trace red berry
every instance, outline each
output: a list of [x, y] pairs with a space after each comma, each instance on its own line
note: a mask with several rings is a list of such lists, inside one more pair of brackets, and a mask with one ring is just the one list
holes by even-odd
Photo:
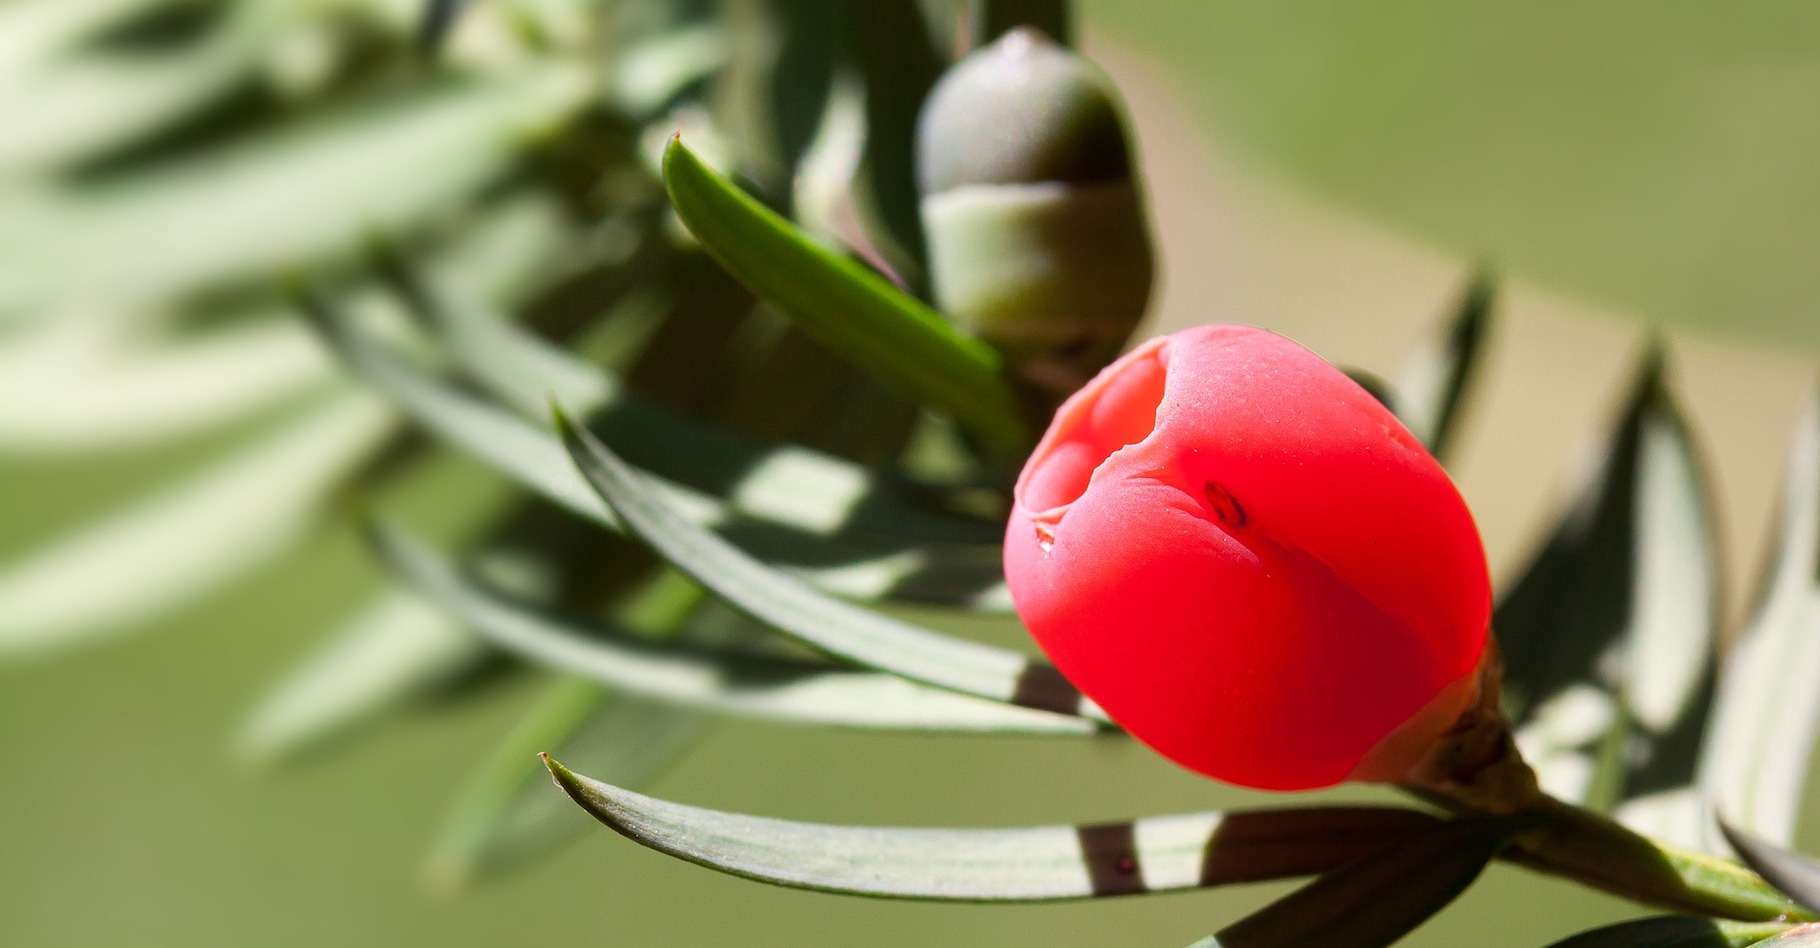
[[1111, 364], [1061, 407], [1019, 479], [1003, 555], [1010, 589], [1025, 624], [1062, 672], [1137, 738], [1185, 767], [1230, 783], [1276, 790], [1309, 789], [1353, 779], [1393, 779], [1477, 697], [1477, 670], [1489, 636], [1490, 586], [1482, 544], [1466, 505], [1444, 471], [1387, 409], [1335, 367], [1286, 338], [1255, 328], [1208, 325], [1152, 340]]

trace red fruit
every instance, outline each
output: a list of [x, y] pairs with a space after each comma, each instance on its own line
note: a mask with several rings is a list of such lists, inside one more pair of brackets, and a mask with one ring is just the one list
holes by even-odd
[[1003, 556], [1010, 589], [1025, 624], [1063, 673], [1133, 735], [1185, 767], [1231, 783], [1276, 790], [1313, 789], [1351, 779], [1394, 780], [1477, 698], [1479, 664], [1489, 636], [1490, 586], [1482, 545], [1469, 511], [1445, 472], [1388, 410], [1336, 368], [1285, 337], [1249, 327], [1207, 325], [1150, 341], [1111, 364], [1063, 405], [1019, 478]]

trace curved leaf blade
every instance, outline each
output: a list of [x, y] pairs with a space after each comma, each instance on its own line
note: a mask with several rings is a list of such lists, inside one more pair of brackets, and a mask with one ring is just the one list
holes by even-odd
[[[1707, 480], [1693, 438], [1663, 378], [1662, 354], [1656, 350], [1640, 370], [1616, 424], [1575, 486], [1572, 504], [1519, 581], [1500, 598], [1494, 620], [1507, 660], [1507, 680], [1524, 755], [1541, 764], [1545, 790], [1601, 809], [1628, 803], [1620, 817], [1690, 844], [1697, 841], [1688, 805], [1715, 681], [1712, 659], [1718, 641], [1720, 573]], [[1576, 725], [1562, 728], [1563, 705], [1573, 705]]]
[[158, 302], [346, 255], [373, 231], [403, 231], [435, 212], [449, 209], [503, 171], [520, 150], [525, 135], [554, 124], [587, 102], [592, 90], [586, 71], [561, 63], [531, 68], [487, 82], [441, 82], [297, 126], [280, 135], [259, 136], [168, 167], [118, 176], [106, 185], [60, 190], [40, 217], [44, 225], [0, 240], [10, 264], [0, 278], [0, 316], [48, 312], [93, 298], [91, 261], [108, 260], [108, 297]]
[[236, 738], [236, 753], [251, 764], [265, 766], [298, 756], [433, 689], [471, 672], [487, 656], [484, 644], [436, 607], [405, 590], [388, 590], [351, 616], [303, 661], [270, 689], [251, 713]]
[[496, 646], [529, 661], [633, 695], [686, 708], [793, 723], [864, 729], [971, 733], [1079, 735], [1101, 731], [1087, 720], [1015, 707], [919, 685], [885, 673], [856, 671], [818, 663], [642, 641], [609, 624], [566, 616], [506, 594], [464, 573], [398, 528], [375, 523], [369, 532], [382, 559], [407, 583]]
[[1788, 927], [1779, 923], [1734, 923], [1693, 916], [1662, 916], [1631, 921], [1582, 932], [1551, 944], [1548, 948], [1743, 948], [1779, 934]]
[[1474, 275], [1449, 320], [1410, 357], [1398, 378], [1392, 403], [1400, 419], [1434, 455], [1444, 457], [1451, 446], [1465, 396], [1482, 355], [1497, 285], [1490, 273], [1482, 271]]
[[869, 896], [959, 901], [1040, 901], [1168, 891], [1304, 875], [1345, 864], [1432, 826], [1435, 819], [1413, 810], [1379, 807], [1344, 807], [1193, 813], [1081, 826], [1060, 825], [996, 829], [884, 828], [795, 822], [692, 807], [646, 796], [575, 773], [545, 754], [545, 762], [559, 787], [599, 821], [639, 844], [715, 870], [778, 885]]
[[675, 211], [708, 250], [733, 275], [764, 298], [776, 303], [810, 335], [923, 403], [951, 415], [1008, 458], [1016, 458], [1035, 442], [995, 351], [951, 327], [942, 317], [858, 264], [828, 250], [713, 171], [675, 137], [664, 151], [663, 177]]
[[1820, 912], [1820, 862], [1761, 839], [1732, 825], [1721, 815], [1715, 818], [1723, 836], [1746, 864], [1770, 883], [1810, 911]]
[[[0, 569], [0, 658], [11, 658], [74, 645], [144, 620], [226, 583], [278, 555], [313, 523], [318, 506], [342, 479], [394, 430], [395, 417], [387, 407], [361, 393], [341, 391], [305, 416], [166, 488], [72, 531]], [[108, 583], [106, 596], [94, 594], [100, 576]]]
[[273, 8], [258, 4], [238, 4], [204, 36], [180, 49], [156, 55], [84, 52], [51, 60], [0, 85], [0, 124], [11, 130], [0, 142], [0, 177], [52, 172], [60, 165], [89, 159], [172, 128], [227, 96], [235, 86], [251, 77], [276, 25]]
[[839, 658], [941, 688], [1046, 711], [1110, 722], [1101, 710], [1049, 665], [1013, 652], [944, 635], [822, 595], [800, 581], [773, 570], [712, 533], [696, 525], [660, 495], [641, 476], [589, 432], [575, 426], [558, 410], [555, 417], [566, 449], [590, 486], [617, 511], [628, 530], [718, 597], [772, 627]]
[[653, 778], [690, 749], [705, 732], [698, 717], [667, 707], [619, 697], [589, 681], [564, 677], [551, 682], [540, 699], [500, 744], [459, 794], [433, 846], [425, 871], [431, 886], [453, 892], [543, 854], [575, 835], [571, 809], [542, 785], [536, 755], [541, 748], [556, 747], [624, 783], [637, 784]]
[[196, 339], [172, 340], [123, 320], [68, 320], [31, 327], [0, 343], [0, 443], [16, 451], [120, 450], [125, 446], [158, 442], [240, 419], [330, 381], [333, 370], [319, 343], [292, 320], [268, 320], [259, 315], [250, 322]]
[[[776, 524], [785, 530], [748, 529], [754, 543], [769, 546], [780, 557], [807, 560], [791, 570], [838, 594], [864, 599], [893, 598], [1006, 612], [1009, 600], [998, 572], [996, 547], [969, 543], [902, 544], [873, 539], [873, 526], [905, 525], [934, 534], [964, 532], [970, 527], [951, 518], [922, 514], [920, 520], [907, 518], [899, 507], [870, 499], [878, 495], [863, 471], [814, 452], [782, 448], [761, 453], [734, 481], [733, 498], [738, 510], [685, 486], [665, 481], [652, 485], [696, 523], [728, 530], [745, 523], [738, 513], [749, 513], [755, 525]], [[578, 473], [557, 438], [505, 410], [467, 394], [386, 352], [368, 333], [316, 300], [311, 314], [325, 338], [360, 379], [375, 388], [417, 424], [556, 504], [610, 529], [621, 530], [618, 518]], [[714, 465], [713, 443], [703, 444], [672, 428], [656, 453], [685, 468]], [[662, 430], [669, 426], [655, 422], [636, 430]]]
[[1513, 829], [1509, 822], [1489, 820], [1456, 820], [1427, 830], [1407, 840], [1333, 870], [1264, 909], [1219, 932], [1208, 944], [1220, 948], [1290, 948], [1294, 946], [1321, 946], [1325, 948], [1378, 948], [1391, 944], [1438, 912], [1469, 886], [1501, 848]]
[[1702, 787], [1740, 827], [1779, 845], [1792, 843], [1811, 756], [1820, 731], [1820, 686], [1820, 614], [1820, 393], [1814, 394], [1799, 424], [1786, 466], [1778, 516], [1776, 549], [1761, 585], [1763, 593], [1743, 633], [1722, 666], [1715, 718], [1703, 752]]

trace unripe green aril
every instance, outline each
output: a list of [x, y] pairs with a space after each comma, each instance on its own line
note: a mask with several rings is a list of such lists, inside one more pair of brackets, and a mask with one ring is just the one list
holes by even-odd
[[1130, 145], [1114, 89], [1098, 68], [1032, 30], [1019, 29], [958, 62], [933, 90], [918, 123], [918, 170], [933, 292], [938, 306], [1004, 353], [1018, 377], [1053, 406], [1118, 354], [1145, 311], [1152, 285], [1154, 264], [1141, 191], [1132, 173]]

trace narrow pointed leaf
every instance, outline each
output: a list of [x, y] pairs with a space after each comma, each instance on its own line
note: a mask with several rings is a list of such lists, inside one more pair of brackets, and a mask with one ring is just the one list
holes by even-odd
[[1035, 440], [994, 350], [951, 327], [941, 316], [856, 263], [830, 251], [745, 194], [702, 162], [678, 139], [673, 139], [664, 154], [664, 180], [675, 210], [703, 244], [736, 278], [782, 309], [815, 338], [922, 403], [948, 413], [1008, 458], [1019, 457]]
[[[894, 528], [929, 535], [959, 536], [979, 530], [978, 525], [880, 500], [890, 494], [857, 468], [811, 451], [783, 448], [752, 455], [728, 455], [713, 442], [687, 437], [684, 429], [652, 419], [634, 429], [658, 439], [651, 453], [686, 475], [706, 475], [722, 485], [730, 481], [733, 507], [667, 480], [652, 485], [696, 523], [725, 528], [749, 516], [754, 522], [787, 528], [781, 538], [773, 531], [748, 531], [759, 546], [768, 540], [777, 554], [805, 561], [792, 569], [843, 595], [870, 600], [898, 594], [909, 600], [1002, 611], [1007, 601], [997, 567], [996, 546], [980, 543], [938, 543], [908, 546], [884, 533]], [[317, 312], [319, 328], [358, 376], [385, 394], [401, 411], [440, 437], [557, 504], [612, 529], [619, 529], [619, 519], [578, 473], [557, 438], [502, 409], [464, 393], [383, 351], [369, 336], [335, 313]], [[715, 457], [723, 458], [731, 470], [717, 471]]]
[[387, 590], [351, 616], [297, 667], [289, 671], [259, 702], [236, 737], [236, 753], [253, 764], [268, 765], [298, 756], [470, 672], [487, 657], [485, 645], [442, 610], [407, 590]]
[[1464, 398], [1481, 358], [1496, 286], [1490, 274], [1478, 273], [1465, 291], [1454, 313], [1438, 333], [1413, 354], [1398, 377], [1392, 407], [1411, 432], [1435, 455], [1443, 458], [1451, 446]]
[[638, 784], [650, 779], [690, 750], [705, 732], [698, 718], [671, 708], [621, 698], [589, 681], [564, 677], [551, 682], [535, 705], [502, 742], [460, 793], [434, 845], [426, 870], [430, 884], [450, 892], [546, 853], [576, 835], [573, 810], [543, 784], [544, 771], [536, 757], [540, 749], [554, 747], [625, 784]]
[[1702, 784], [1707, 795], [1722, 805], [1737, 826], [1782, 846], [1792, 843], [1816, 738], [1820, 735], [1820, 588], [1820, 396], [1811, 396], [1788, 457], [1776, 529], [1779, 540], [1761, 586], [1764, 592], [1740, 640], [1725, 659], [1713, 726], [1703, 751]]
[[[1560, 524], [1515, 585], [1500, 598], [1494, 620], [1507, 661], [1506, 685], [1514, 700], [1520, 745], [1531, 760], [1550, 761], [1548, 771], [1572, 776], [1576, 786], [1545, 782], [1551, 793], [1604, 809], [1632, 799], [1687, 790], [1694, 780], [1698, 749], [1710, 708], [1719, 615], [1719, 565], [1706, 479], [1687, 426], [1666, 386], [1660, 356], [1653, 354], [1639, 373], [1618, 421], [1577, 485]], [[1638, 804], [1623, 815], [1651, 821], [1656, 831], [1692, 821], [1671, 819], [1686, 793]], [[1561, 704], [1574, 705], [1573, 719], [1596, 724], [1561, 727]]]
[[[332, 379], [335, 367], [318, 338], [297, 321], [291, 304], [259, 299], [222, 316], [223, 327], [201, 332], [186, 324], [183, 312], [130, 309], [78, 314], [22, 329], [0, 340], [0, 444], [15, 450], [112, 450], [186, 435], [245, 418]], [[528, 270], [540, 267], [568, 236], [553, 207], [538, 199], [517, 199], [464, 222], [460, 237], [435, 250], [419, 268], [430, 278], [469, 298], [501, 303], [516, 294]], [[348, 293], [343, 309], [363, 327], [399, 322], [396, 301], [379, 287], [363, 285]]]
[[1101, 730], [1084, 719], [1015, 707], [919, 685], [891, 675], [727, 650], [708, 650], [677, 643], [655, 643], [632, 637], [610, 624], [563, 615], [506, 594], [454, 568], [447, 561], [396, 528], [376, 523], [370, 532], [383, 559], [406, 582], [495, 645], [529, 661], [636, 696], [688, 708], [795, 723], [865, 729], [985, 733], [1089, 735]]
[[836, 657], [916, 681], [997, 701], [1104, 721], [1104, 713], [1048, 664], [1009, 651], [944, 635], [825, 596], [796, 579], [770, 569], [712, 533], [691, 522], [641, 476], [591, 434], [570, 424], [558, 411], [557, 419], [566, 448], [590, 485], [618, 512], [628, 530], [717, 596], [763, 622]]
[[851, 28], [858, 77], [864, 88], [865, 126], [859, 174], [854, 183], [855, 204], [872, 245], [880, 252], [896, 281], [921, 293], [927, 289], [927, 251], [914, 164], [921, 107], [946, 66], [943, 55], [950, 46], [933, 35], [934, 20], [916, 0], [873, 3], [863, 16], [856, 17]]
[[1027, 901], [1069, 899], [1168, 891], [1298, 876], [1346, 864], [1425, 830], [1435, 820], [1411, 809], [1344, 807], [1190, 813], [1101, 824], [1039, 826], [1004, 829], [953, 829], [858, 827], [788, 821], [692, 807], [646, 796], [575, 773], [546, 755], [546, 763], [562, 791], [607, 826], [641, 845], [723, 872], [783, 886], [883, 897], [975, 901]]
[[588, 408], [623, 397], [616, 378], [552, 343], [510, 324], [506, 315], [492, 311], [471, 295], [460, 293], [398, 255], [386, 253], [382, 270], [414, 313], [430, 327], [457, 365], [471, 374], [478, 383], [521, 412], [541, 412], [551, 397]]
[[0, 174], [34, 173], [93, 158], [171, 128], [225, 98], [240, 83], [249, 79], [273, 36], [283, 25], [279, 7], [258, 3], [240, 3], [225, 13], [207, 34], [180, 48], [154, 54], [87, 51], [50, 60], [8, 82], [0, 82], [0, 125], [10, 131], [0, 138]]
[[1210, 944], [1219, 948], [1316, 948], [1378, 948], [1391, 944], [1438, 912], [1469, 886], [1501, 848], [1510, 831], [1509, 825], [1491, 821], [1457, 821], [1434, 828], [1325, 874], [1313, 882], [1217, 934]]
[[40, 64], [121, 22], [164, 6], [175, 6], [184, 0], [88, 0], [82, 3], [69, 3], [62, 0], [18, 0], [0, 5], [0, 66], [23, 70]]
[[1766, 841], [1732, 825], [1719, 815], [1717, 822], [1724, 837], [1745, 863], [1770, 883], [1812, 912], [1820, 913], [1820, 862]]
[[439, 51], [467, 6], [469, 0], [422, 0], [423, 12], [420, 20], [417, 39], [420, 50], [426, 54], [433, 55]]
[[1664, 916], [1627, 922], [1579, 933], [1552, 944], [1549, 948], [1744, 948], [1781, 933], [1788, 926], [1777, 923], [1734, 923], [1692, 916]]
[[296, 267], [346, 255], [374, 230], [404, 232], [433, 213], [454, 210], [476, 189], [497, 177], [521, 149], [524, 136], [559, 120], [586, 102], [591, 90], [587, 74], [570, 65], [551, 65], [482, 83], [446, 83], [229, 146], [170, 166], [114, 176], [107, 184], [69, 188], [39, 213], [43, 225], [0, 239], [8, 266], [0, 275], [0, 315], [41, 312], [93, 298], [92, 260], [108, 260], [107, 298], [133, 298], [144, 305], [231, 283], [275, 276]]
[[[336, 484], [395, 428], [393, 412], [363, 394], [343, 392], [306, 415], [193, 475], [119, 511], [111, 512], [0, 568], [0, 658], [70, 646], [151, 618], [233, 580], [275, 557], [315, 521], [318, 506]], [[97, 581], [106, 583], [107, 595], [95, 595]]]
[[119, 450], [133, 445], [162, 441], [242, 418], [332, 379], [332, 366], [316, 340], [296, 321], [258, 319], [196, 339], [156, 340], [127, 321], [73, 320], [44, 323], [0, 343], [0, 443], [12, 450]]
[[[589, 428], [615, 440], [642, 448], [654, 467], [661, 458], [687, 458], [686, 465], [671, 461], [671, 477], [729, 497], [734, 504], [752, 514], [824, 533], [847, 527], [871, 533], [946, 542], [975, 542], [996, 552], [1002, 524], [937, 513], [915, 504], [906, 494], [927, 488], [902, 482], [836, 456], [792, 445], [751, 441], [696, 422], [643, 401], [628, 391], [618, 375], [548, 344], [507, 321], [471, 312], [472, 305], [450, 300], [449, 310], [470, 310], [464, 317], [451, 316], [442, 335], [460, 364], [478, 376], [488, 376], [513, 404], [545, 416], [551, 398], [588, 416]], [[351, 342], [362, 343], [358, 326], [352, 326]]]

